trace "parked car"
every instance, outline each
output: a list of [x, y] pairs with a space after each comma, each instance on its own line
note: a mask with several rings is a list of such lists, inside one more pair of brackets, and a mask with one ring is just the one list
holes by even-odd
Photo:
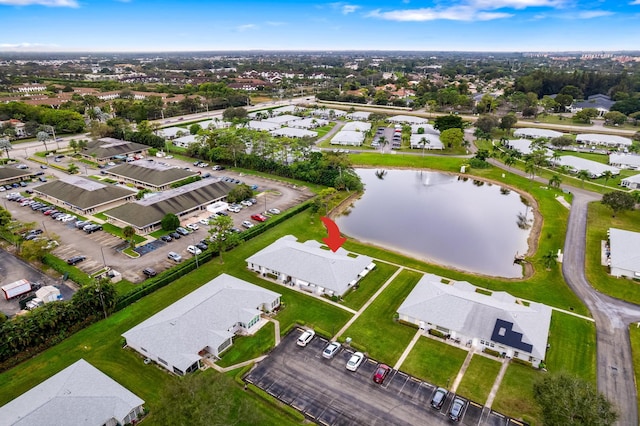
[[178, 227], [176, 230], [177, 233], [183, 236], [189, 235], [189, 231], [186, 229], [182, 227]]
[[243, 221], [241, 225], [245, 228], [248, 229], [252, 228], [254, 225], [254, 224], [250, 222], [245, 220], [246, 221]]
[[461, 420], [466, 401], [456, 396], [454, 399], [449, 411], [449, 418], [456, 422]]
[[165, 236], [161, 236], [160, 239], [165, 242], [171, 242], [173, 240], [171, 236], [169, 235], [163, 235]]
[[336, 355], [339, 350], [341, 346], [341, 344], [337, 342], [330, 342], [325, 348], [322, 354], [323, 357], [327, 359], [331, 359], [332, 358]]
[[241, 204], [246, 207], [250, 207], [254, 204], [248, 200], [244, 200], [240, 202], [242, 203]]
[[181, 235], [178, 233], [174, 231], [175, 232], [173, 232], [169, 234], [173, 239], [177, 240], [181, 238]]
[[26, 187], [27, 185], [27, 183], [23, 181], [22, 181], [18, 184], [22, 187]]
[[350, 358], [347, 363], [346, 365], [346, 369], [350, 371], [356, 371], [360, 365], [361, 365], [365, 357], [363, 353], [361, 352], [355, 352]]
[[268, 208], [268, 213], [276, 215], [281, 213], [281, 211], [279, 209], [275, 208], [270, 208], [269, 210]]
[[241, 210], [242, 209], [236, 206], [230, 206], [226, 209], [229, 211], [233, 213], [239, 213]]
[[85, 256], [81, 255], [77, 255], [67, 259], [67, 264], [72, 265], [72, 266], [85, 260], [86, 258]]
[[66, 215], [61, 221], [66, 223], [72, 221], [78, 218], [74, 215]]
[[440, 410], [449, 392], [445, 389], [440, 387], [440, 388], [436, 389], [436, 390], [431, 400], [431, 406], [436, 409]]
[[298, 346], [304, 347], [312, 340], [315, 335], [315, 331], [313, 330], [305, 330], [300, 336], [297, 340], [297, 342], [296, 342]]
[[214, 165], [212, 168], [212, 170], [217, 171], [223, 170], [226, 168], [220, 165]]
[[[78, 229], [83, 229], [84, 227], [85, 226], [91, 223], [90, 221], [86, 220], [79, 220], [75, 222], [74, 226]], [[45, 214], [47, 214], [46, 211]]]
[[196, 242], [195, 246], [202, 251], [206, 250], [208, 249], [208, 245], [203, 241], [201, 241], [197, 243]]
[[200, 219], [199, 222], [200, 224], [205, 226], [209, 226], [210, 222], [210, 219], [206, 218], [204, 219]]
[[202, 253], [202, 252], [200, 249], [193, 245], [189, 245], [187, 248], [187, 251], [192, 254], [194, 255], [198, 255]]
[[251, 214], [251, 219], [255, 220], [259, 222], [263, 222], [267, 220], [267, 217], [261, 214], [253, 214], [252, 216]]
[[374, 374], [373, 379], [374, 383], [382, 384], [387, 376], [388, 376], [392, 368], [385, 364], [379, 364]]
[[37, 179], [39, 179], [39, 181], [43, 182], [47, 182], [47, 179], [43, 176], [41, 176]]
[[173, 252], [169, 252], [168, 254], [168, 258], [176, 262], [181, 262], [182, 258], [178, 253]]
[[96, 224], [92, 224], [88, 226], [86, 226], [82, 229], [88, 234], [98, 231], [99, 231], [103, 229], [101, 225]]
[[187, 228], [191, 230], [195, 231], [199, 229], [199, 226], [195, 223], [190, 223], [192, 224], [187, 224], [186, 227]]
[[152, 268], [146, 268], [141, 272], [147, 277], [153, 277], [157, 275], [157, 272]]

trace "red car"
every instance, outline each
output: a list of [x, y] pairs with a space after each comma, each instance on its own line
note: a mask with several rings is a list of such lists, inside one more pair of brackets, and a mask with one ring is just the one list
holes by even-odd
[[266, 217], [261, 214], [253, 214], [252, 216], [251, 214], [251, 219], [255, 220], [259, 222], [263, 222], [267, 220], [267, 217]]
[[375, 383], [382, 384], [385, 379], [388, 375], [390, 373], [391, 369], [388, 365], [384, 364], [379, 364], [377, 368], [373, 377], [373, 380]]

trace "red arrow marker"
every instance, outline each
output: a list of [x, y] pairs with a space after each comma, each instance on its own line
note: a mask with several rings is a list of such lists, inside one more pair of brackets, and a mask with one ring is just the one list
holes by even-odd
[[336, 223], [327, 217], [321, 217], [321, 219], [328, 231], [328, 236], [322, 239], [332, 251], [335, 252], [346, 242], [346, 238], [340, 236], [340, 232], [338, 227]]

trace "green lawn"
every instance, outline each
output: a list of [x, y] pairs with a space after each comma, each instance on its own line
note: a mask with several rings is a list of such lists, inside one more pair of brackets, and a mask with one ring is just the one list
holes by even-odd
[[493, 402], [492, 409], [506, 415], [526, 421], [532, 426], [538, 425], [542, 425], [542, 420], [540, 410], [533, 398], [533, 385], [538, 378], [545, 373], [527, 366], [511, 363], [506, 371], [500, 387]]
[[416, 329], [402, 325], [393, 319], [397, 309], [421, 277], [419, 273], [408, 271], [402, 271], [343, 335], [343, 337], [351, 337], [356, 344], [365, 347], [368, 355], [381, 361], [393, 365], [397, 361], [415, 334]]
[[546, 358], [547, 369], [551, 372], [558, 373], [563, 371], [595, 384], [596, 378], [596, 340], [595, 323], [570, 315], [554, 311], [552, 317], [549, 338], [549, 347]]
[[474, 355], [457, 390], [458, 393], [480, 404], [484, 404], [494, 383], [500, 369], [501, 365], [498, 361], [490, 359], [481, 355]]
[[632, 355], [634, 367], [635, 380], [637, 393], [638, 402], [638, 406], [640, 406], [640, 389], [637, 387], [640, 382], [640, 328], [635, 324], [631, 324], [629, 330], [630, 334], [630, 338], [632, 350]]
[[398, 268], [396, 266], [381, 262], [376, 262], [376, 268], [372, 271], [363, 279], [359, 283], [358, 288], [351, 291], [344, 297], [344, 305], [356, 310], [360, 309], [366, 302], [395, 272]]
[[[430, 338], [422, 336], [418, 340], [408, 356], [402, 365], [401, 369], [414, 376], [420, 378], [438, 386], [449, 388], [455, 379], [466, 357], [468, 352], [464, 350]], [[415, 333], [415, 329], [409, 328]]]
[[238, 336], [233, 338], [233, 344], [230, 349], [223, 353], [222, 357], [216, 364], [222, 367], [226, 367], [255, 358], [265, 353], [275, 345], [275, 341], [274, 336], [275, 326], [273, 322], [268, 322], [257, 332], [251, 336]]
[[603, 293], [631, 302], [640, 304], [640, 281], [624, 278], [616, 278], [609, 275], [607, 266], [601, 266], [601, 241], [607, 239], [607, 230], [612, 227], [636, 232], [640, 232], [640, 210], [622, 212], [613, 217], [611, 209], [597, 202], [589, 205], [587, 228], [586, 263], [586, 276], [591, 285]]

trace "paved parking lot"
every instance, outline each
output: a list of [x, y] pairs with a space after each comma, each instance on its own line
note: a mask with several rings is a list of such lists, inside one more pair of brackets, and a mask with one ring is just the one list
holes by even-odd
[[[375, 384], [372, 379], [378, 362], [367, 358], [356, 372], [347, 371], [345, 365], [354, 350], [343, 348], [331, 361], [321, 357], [322, 351], [328, 342], [317, 336], [304, 348], [298, 347], [295, 342], [303, 330], [297, 329], [288, 334], [268, 357], [256, 365], [244, 379], [248, 382], [253, 383], [273, 396], [299, 410], [315, 422], [326, 425], [415, 425], [419, 424], [440, 425], [450, 424], [447, 414], [454, 396], [450, 392], [440, 412], [431, 408], [430, 402], [436, 387], [399, 371], [393, 370], [382, 385]], [[467, 403], [461, 425], [507, 425], [508, 419], [477, 404]]]

